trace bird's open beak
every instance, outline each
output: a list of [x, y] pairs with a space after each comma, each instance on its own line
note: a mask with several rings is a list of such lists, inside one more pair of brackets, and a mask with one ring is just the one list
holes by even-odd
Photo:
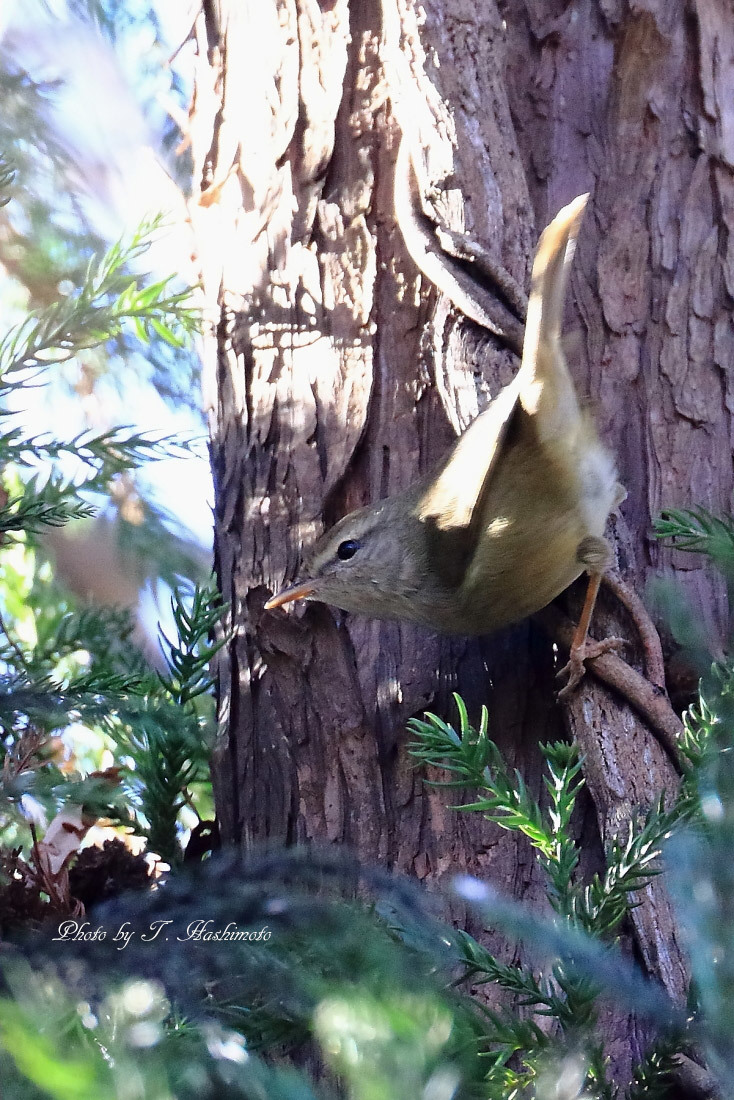
[[274, 609], [282, 606], [294, 600], [306, 598], [312, 595], [314, 591], [314, 586], [313, 582], [302, 582], [293, 585], [282, 590], [273, 596], [265, 603], [264, 608], [268, 610]]

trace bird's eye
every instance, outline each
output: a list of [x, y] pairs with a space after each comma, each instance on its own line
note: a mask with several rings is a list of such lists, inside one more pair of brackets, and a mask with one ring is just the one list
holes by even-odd
[[360, 548], [360, 543], [356, 540], [347, 540], [340, 543], [337, 549], [337, 555], [340, 560], [345, 561], [351, 559]]

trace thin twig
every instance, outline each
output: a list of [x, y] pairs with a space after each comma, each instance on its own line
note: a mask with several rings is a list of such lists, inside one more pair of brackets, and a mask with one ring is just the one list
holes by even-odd
[[[588, 670], [599, 680], [619, 693], [637, 712], [645, 720], [678, 771], [683, 771], [679, 743], [683, 730], [682, 722], [673, 709], [663, 689], [654, 684], [620, 658], [612, 653], [605, 653], [588, 661]], [[548, 631], [555, 641], [565, 649], [569, 648], [573, 639], [575, 628], [573, 622], [552, 604], [534, 616]]]
[[608, 570], [603, 576], [603, 582], [626, 609], [636, 628], [643, 648], [647, 679], [661, 689], [665, 689], [665, 669], [661, 641], [657, 630], [641, 598], [617, 573]]

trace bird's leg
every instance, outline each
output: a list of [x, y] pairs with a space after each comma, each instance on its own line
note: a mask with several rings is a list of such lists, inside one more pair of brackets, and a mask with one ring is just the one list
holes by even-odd
[[585, 674], [585, 661], [617, 649], [626, 644], [623, 639], [612, 637], [599, 641], [589, 638], [588, 633], [596, 601], [604, 572], [611, 558], [610, 547], [604, 538], [590, 536], [582, 540], [577, 550], [577, 559], [586, 565], [589, 577], [586, 595], [580, 618], [571, 644], [568, 662], [558, 674], [558, 678], [567, 676], [568, 680], [557, 696], [563, 698], [569, 695], [577, 686]]
[[568, 681], [558, 694], [559, 699], [565, 698], [575, 689], [585, 674], [585, 661], [618, 649], [626, 644], [623, 638], [612, 637], [597, 641], [588, 637], [589, 628], [603, 574], [599, 572], [589, 573], [589, 578], [584, 606], [571, 644], [568, 663], [557, 674], [558, 678], [568, 675]]

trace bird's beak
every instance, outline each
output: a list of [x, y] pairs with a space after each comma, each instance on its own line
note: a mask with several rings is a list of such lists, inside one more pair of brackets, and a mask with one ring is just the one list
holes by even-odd
[[315, 587], [313, 582], [308, 581], [295, 584], [284, 589], [270, 598], [263, 607], [267, 610], [275, 609], [295, 600], [307, 598], [314, 593]]

